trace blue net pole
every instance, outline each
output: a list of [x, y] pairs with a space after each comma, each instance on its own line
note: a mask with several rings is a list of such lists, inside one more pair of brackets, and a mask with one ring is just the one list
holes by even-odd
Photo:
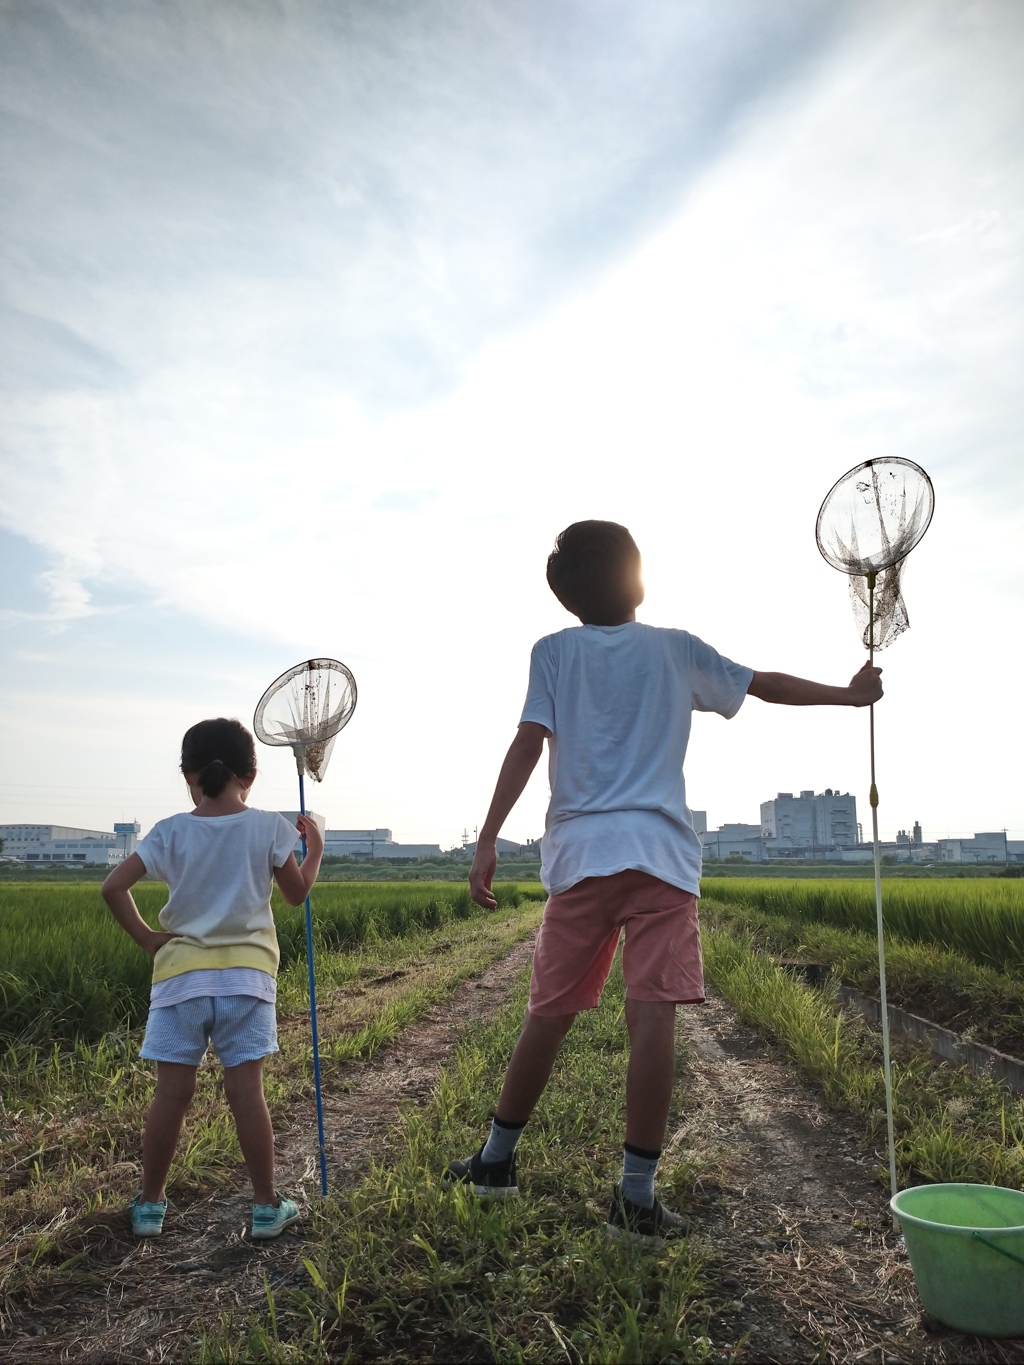
[[[875, 714], [873, 703], [869, 708], [870, 764], [871, 785], [869, 797], [872, 815], [873, 863], [876, 908], [876, 927], [879, 968], [881, 1027], [886, 1108], [887, 1139], [891, 1195], [894, 1199], [898, 1191], [894, 1126], [894, 1106], [892, 1084], [890, 1029], [888, 1012], [883, 905], [878, 818], [879, 799], [876, 782], [875, 751]], [[873, 666], [874, 652], [876, 574], [872, 571], [867, 577], [869, 596], [869, 661]]]
[[[319, 1162], [322, 1194], [326, 1196], [328, 1188], [319, 1050], [315, 987], [314, 954], [310, 895], [305, 900], [306, 939], [313, 1059], [317, 1118]], [[304, 793], [304, 775], [299, 771], [300, 813], [306, 815]], [[301, 840], [304, 860], [308, 850], [304, 834]]]

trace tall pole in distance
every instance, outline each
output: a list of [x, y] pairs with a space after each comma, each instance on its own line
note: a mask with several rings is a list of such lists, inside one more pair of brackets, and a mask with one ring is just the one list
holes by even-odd
[[[313, 1058], [317, 1119], [319, 1162], [322, 1194], [326, 1196], [328, 1188], [322, 1098], [315, 988], [314, 953], [310, 895], [306, 894], [305, 903], [305, 924]], [[299, 782], [300, 814], [306, 815], [304, 792], [304, 755], [296, 752]], [[307, 853], [306, 837], [301, 835], [303, 859]]]
[[[895, 1154], [894, 1120], [891, 1069], [889, 1018], [888, 1014], [879, 831], [878, 826], [878, 794], [876, 782], [874, 703], [869, 711], [870, 743], [870, 803], [872, 815], [873, 853], [880, 987], [881, 1024], [885, 1089], [888, 1151], [891, 1194], [894, 1198], [898, 1191]], [[874, 603], [876, 572], [872, 571], [867, 574], [869, 597], [869, 662], [873, 667], [874, 649]]]

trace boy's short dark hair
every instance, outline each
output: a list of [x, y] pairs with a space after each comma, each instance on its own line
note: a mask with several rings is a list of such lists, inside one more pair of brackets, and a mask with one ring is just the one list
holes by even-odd
[[557, 536], [554, 549], [547, 561], [547, 582], [562, 605], [586, 624], [601, 625], [620, 624], [638, 606], [643, 596], [640, 581], [640, 552], [630, 533], [624, 526], [609, 521], [589, 520], [572, 524]]

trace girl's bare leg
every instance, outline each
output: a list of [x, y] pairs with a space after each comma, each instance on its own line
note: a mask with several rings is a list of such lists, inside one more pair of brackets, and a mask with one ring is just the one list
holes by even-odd
[[198, 1067], [158, 1061], [156, 1091], [147, 1117], [143, 1138], [143, 1173], [141, 1197], [144, 1202], [161, 1202], [165, 1197], [165, 1184], [179, 1138], [183, 1121], [194, 1094]]
[[239, 1141], [253, 1187], [254, 1202], [258, 1204], [277, 1204], [274, 1179], [274, 1139], [271, 1121], [263, 1090], [263, 1059], [238, 1064], [224, 1070], [225, 1092], [232, 1112]]

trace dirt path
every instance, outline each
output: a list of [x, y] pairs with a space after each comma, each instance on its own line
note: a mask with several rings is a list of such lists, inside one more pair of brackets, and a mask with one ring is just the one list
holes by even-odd
[[[45, 1301], [25, 1305], [8, 1320], [0, 1344], [0, 1360], [45, 1364], [67, 1360], [89, 1365], [134, 1361], [173, 1361], [183, 1346], [194, 1346], [199, 1322], [216, 1323], [222, 1314], [247, 1314], [265, 1307], [265, 1278], [273, 1287], [309, 1281], [301, 1262], [302, 1224], [267, 1245], [254, 1245], [247, 1236], [250, 1196], [241, 1170], [236, 1188], [225, 1194], [223, 1188], [170, 1211], [162, 1238], [137, 1242], [128, 1232], [123, 1211], [95, 1218], [87, 1225], [77, 1279], [54, 1290]], [[329, 1177], [335, 1186], [355, 1180], [369, 1159], [386, 1155], [388, 1136], [405, 1101], [426, 1102], [466, 1025], [492, 1015], [505, 1003], [517, 976], [531, 959], [532, 935], [419, 1019], [394, 1044], [367, 1063], [346, 1063], [342, 1081], [324, 1098]], [[278, 1186], [304, 1202], [319, 1189], [314, 1108], [311, 1101], [277, 1140]]]
[[773, 1055], [758, 1032], [739, 1023], [730, 1005], [712, 995], [705, 1007], [681, 1011], [680, 1033], [686, 1041], [694, 1114], [671, 1140], [696, 1154], [714, 1174], [703, 1187], [699, 1223], [721, 1265], [719, 1284], [734, 1292], [733, 1306], [713, 1322], [711, 1336], [719, 1352], [746, 1339], [737, 1359], [751, 1362], [1024, 1362], [1024, 1342], [982, 1341], [923, 1326], [908, 1260], [892, 1230], [885, 1191], [873, 1175], [884, 1155], [871, 1150], [859, 1129], [826, 1108], [792, 1064]]

